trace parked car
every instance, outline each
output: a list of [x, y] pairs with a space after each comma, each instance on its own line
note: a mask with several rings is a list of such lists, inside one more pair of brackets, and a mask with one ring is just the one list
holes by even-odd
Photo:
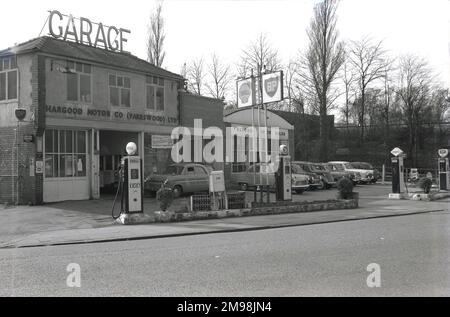
[[292, 162], [291, 165], [293, 174], [302, 175], [308, 180], [308, 189], [314, 189], [318, 187], [320, 187], [320, 176], [314, 173], [306, 171], [299, 164], [295, 164], [295, 162]]
[[292, 163], [298, 165], [302, 168], [302, 169], [308, 172], [316, 174], [319, 178], [319, 183], [315, 186], [310, 186], [314, 189], [328, 189], [335, 185], [336, 183], [330, 173], [325, 170], [320, 164], [316, 163], [308, 162], [296, 161]]
[[[241, 172], [235, 172], [231, 174], [231, 181], [233, 185], [238, 185], [241, 190], [245, 191], [252, 187], [252, 188], [261, 183], [269, 185], [273, 190], [275, 187], [275, 172], [270, 164], [268, 167], [267, 166], [268, 170], [267, 174], [264, 170], [266, 166], [259, 164], [254, 164], [248, 167], [245, 171]], [[300, 194], [309, 188], [309, 180], [308, 176], [301, 174], [296, 173], [292, 169], [291, 177], [292, 191]]]
[[189, 163], [184, 164], [175, 164], [168, 166], [164, 174], [153, 174], [146, 177], [144, 181], [144, 189], [149, 192], [157, 192], [166, 179], [168, 180], [167, 185], [172, 188], [175, 197], [180, 197], [184, 193], [189, 193], [209, 191], [209, 175], [212, 169], [211, 168], [201, 164]]
[[355, 167], [352, 163], [345, 161], [332, 161], [327, 163], [330, 163], [328, 164], [338, 165], [342, 167], [345, 171], [356, 173], [359, 173], [360, 177], [360, 179], [356, 182], [359, 184], [366, 184], [370, 182], [372, 182], [373, 176], [373, 171], [371, 170], [362, 169]]
[[323, 165], [331, 174], [336, 182], [340, 179], [344, 177], [351, 179], [354, 185], [356, 185], [361, 179], [361, 174], [357, 172], [353, 172], [346, 170], [345, 169], [341, 164], [323, 163]]
[[364, 162], [351, 162], [351, 164], [353, 167], [369, 171], [372, 175], [372, 177], [370, 181], [372, 183], [376, 183], [381, 177], [381, 175], [379, 171], [373, 167], [370, 163]]

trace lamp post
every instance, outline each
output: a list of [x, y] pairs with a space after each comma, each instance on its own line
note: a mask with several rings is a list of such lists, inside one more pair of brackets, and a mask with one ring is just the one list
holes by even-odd
[[[15, 115], [17, 119], [17, 124], [15, 137], [16, 157], [16, 178], [15, 183], [16, 191], [15, 204], [18, 205], [19, 203], [19, 148], [20, 126], [20, 122], [21, 122], [25, 119], [26, 115], [26, 111], [27, 110], [19, 108], [15, 110]], [[14, 195], [14, 190], [12, 194]]]

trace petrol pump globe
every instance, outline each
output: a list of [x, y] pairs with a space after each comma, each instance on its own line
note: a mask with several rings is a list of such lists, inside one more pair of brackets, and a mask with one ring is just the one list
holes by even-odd
[[137, 145], [133, 142], [129, 142], [126, 147], [126, 150], [127, 154], [131, 156], [131, 155], [135, 155], [137, 150]]

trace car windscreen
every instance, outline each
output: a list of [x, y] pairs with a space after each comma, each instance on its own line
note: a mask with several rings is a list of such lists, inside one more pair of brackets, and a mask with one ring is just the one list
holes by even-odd
[[302, 167], [296, 164], [292, 164], [292, 172], [296, 174], [301, 174], [306, 172], [302, 169]]
[[371, 164], [367, 163], [360, 163], [361, 168], [366, 169], [373, 169], [373, 166]]
[[311, 167], [309, 165], [305, 164], [298, 164], [304, 171], [309, 172], [313, 172]]
[[183, 170], [183, 166], [173, 165], [167, 167], [165, 174], [172, 175], [179, 175], [181, 174]]
[[325, 167], [324, 167], [321, 165], [313, 165], [314, 169], [320, 171], [326, 171]]

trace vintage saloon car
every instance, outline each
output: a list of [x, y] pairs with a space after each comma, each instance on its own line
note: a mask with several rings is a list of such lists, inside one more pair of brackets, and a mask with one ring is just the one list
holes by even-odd
[[362, 169], [360, 170], [365, 170], [372, 174], [372, 179], [371, 177], [370, 182], [375, 183], [381, 178], [381, 175], [379, 171], [373, 167], [370, 163], [364, 162], [351, 162], [351, 165], [355, 168]]
[[[233, 172], [231, 175], [231, 183], [234, 185], [238, 185], [241, 190], [246, 190], [258, 184], [269, 185], [273, 190], [275, 187], [275, 173], [270, 164], [268, 167], [260, 164], [254, 164], [242, 172]], [[306, 175], [297, 173], [292, 169], [291, 177], [292, 189], [293, 192], [301, 194], [302, 193], [309, 188], [309, 177]], [[266, 174], [265, 172], [266, 167], [268, 172]]]
[[308, 172], [315, 174], [319, 177], [319, 181], [317, 185], [313, 186], [314, 185], [310, 186], [314, 189], [328, 189], [335, 185], [336, 183], [334, 179], [328, 171], [322, 166], [318, 163], [296, 161], [292, 163], [299, 166], [303, 169]]
[[355, 186], [361, 179], [360, 173], [354, 172], [352, 172], [345, 170], [343, 166], [339, 164], [325, 163], [321, 164], [329, 171], [335, 180], [336, 182], [340, 179], [344, 177], [351, 179], [353, 182]]
[[211, 168], [201, 164], [188, 163], [184, 164], [173, 164], [168, 167], [164, 174], [155, 174], [147, 176], [144, 181], [144, 189], [148, 192], [154, 193], [159, 190], [164, 182], [168, 179], [167, 186], [172, 188], [175, 197], [179, 197], [183, 193], [189, 193], [209, 191], [209, 175], [211, 171]]
[[360, 184], [366, 184], [372, 182], [373, 182], [373, 175], [374, 171], [373, 170], [361, 169], [349, 162], [343, 161], [333, 161], [327, 163], [339, 166], [340, 166], [345, 169], [344, 170], [355, 173], [359, 173], [360, 175], [360, 180], [356, 181]]

